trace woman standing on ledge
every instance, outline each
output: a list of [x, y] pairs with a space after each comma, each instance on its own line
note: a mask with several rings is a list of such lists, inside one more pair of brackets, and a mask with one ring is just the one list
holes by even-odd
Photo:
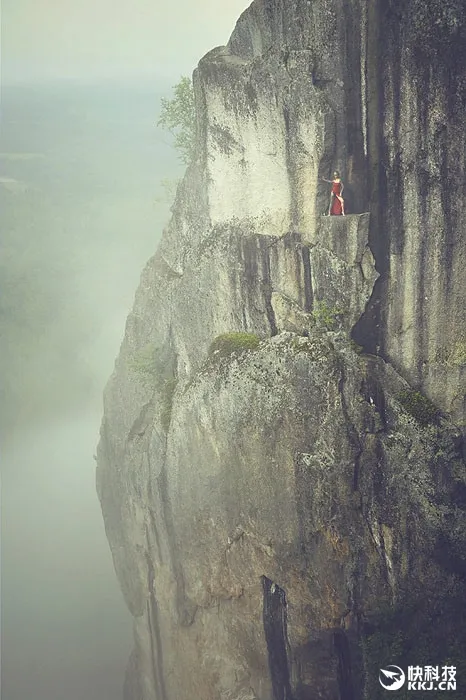
[[335, 171], [333, 175], [333, 180], [329, 180], [322, 178], [324, 181], [332, 185], [331, 195], [328, 215], [341, 215], [345, 216], [344, 205], [344, 200], [342, 196], [344, 187], [340, 177], [339, 171]]

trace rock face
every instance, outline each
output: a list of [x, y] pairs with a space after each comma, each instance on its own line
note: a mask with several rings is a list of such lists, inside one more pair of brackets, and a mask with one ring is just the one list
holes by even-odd
[[[461, 616], [465, 574], [466, 490], [461, 429], [464, 413], [464, 286], [461, 275], [465, 239], [458, 207], [465, 198], [460, 186], [465, 160], [460, 106], [466, 82], [462, 50], [450, 55], [466, 28], [460, 3], [374, 2], [256, 0], [240, 19], [227, 47], [216, 49], [202, 59], [194, 77], [198, 115], [197, 155], [179, 188], [172, 218], [157, 252], [143, 272], [114, 373], [105, 391], [105, 410], [98, 453], [97, 486], [117, 575], [135, 623], [135, 647], [128, 668], [124, 700], [350, 700], [379, 698], [378, 672], [382, 664], [463, 663], [466, 640]], [[320, 180], [336, 167], [342, 171], [350, 216], [321, 217], [328, 205], [328, 186]], [[443, 72], [456, 61], [446, 90], [429, 67], [435, 59]]]
[[[377, 305], [370, 312], [359, 342], [379, 343], [385, 356], [413, 385], [417, 386], [464, 426], [466, 422], [465, 383], [466, 296], [463, 271], [466, 259], [465, 221], [461, 213], [465, 203], [464, 180], [466, 169], [466, 155], [463, 140], [466, 92], [466, 7], [463, 1], [422, 3], [416, 0], [396, 1], [368, 3], [363, 18], [366, 40], [364, 100], [367, 114], [367, 156], [372, 223], [371, 242], [382, 278], [373, 299]], [[380, 330], [378, 337], [371, 330], [375, 318]]]

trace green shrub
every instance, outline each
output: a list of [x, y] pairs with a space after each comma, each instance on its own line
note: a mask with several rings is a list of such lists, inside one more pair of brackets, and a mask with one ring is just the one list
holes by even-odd
[[406, 411], [419, 423], [425, 426], [435, 422], [439, 417], [440, 413], [438, 408], [426, 397], [418, 391], [409, 389], [400, 393], [396, 398]]
[[161, 98], [161, 112], [157, 124], [171, 133], [174, 138], [174, 147], [179, 153], [180, 160], [187, 165], [194, 159], [195, 145], [196, 115], [194, 91], [191, 79], [183, 75], [180, 80], [173, 88], [173, 96], [171, 99], [165, 98]]
[[342, 314], [342, 310], [337, 307], [331, 307], [323, 300], [315, 302], [315, 303], [311, 314], [317, 325], [319, 325], [327, 330], [332, 330], [336, 328], [338, 320], [337, 316]]
[[240, 332], [231, 332], [217, 336], [209, 347], [209, 357], [221, 358], [230, 356], [231, 354], [254, 350], [259, 346], [260, 338], [255, 334]]

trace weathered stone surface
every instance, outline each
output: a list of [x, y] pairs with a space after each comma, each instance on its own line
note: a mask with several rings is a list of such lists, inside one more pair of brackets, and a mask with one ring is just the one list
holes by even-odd
[[311, 251], [311, 266], [313, 281], [312, 285], [316, 299], [325, 301], [329, 308], [339, 310], [343, 325], [349, 333], [361, 316], [371, 296], [375, 283], [379, 276], [375, 268], [375, 262], [369, 246], [369, 213], [342, 217], [321, 217], [315, 243]]
[[370, 314], [365, 331], [372, 335], [372, 347], [380, 343], [385, 354], [412, 384], [417, 385], [460, 424], [466, 424], [464, 336], [466, 332], [466, 296], [464, 278], [466, 255], [465, 221], [463, 214], [465, 199], [463, 184], [466, 170], [464, 140], [466, 92], [466, 14], [463, 2], [427, 3], [411, 0], [407, 2], [378, 2], [367, 4], [365, 30], [367, 38], [366, 71], [363, 99], [367, 106], [367, 155], [370, 178], [371, 243], [382, 278], [374, 296], [375, 307]]
[[[393, 600], [412, 577], [432, 576], [434, 545], [451, 516], [458, 527], [466, 527], [448, 504], [454, 485], [454, 461], [438, 456], [440, 445], [434, 427], [422, 429], [405, 412], [395, 398], [406, 385], [392, 369], [376, 358], [358, 357], [341, 335], [312, 333], [309, 339], [285, 333], [264, 342], [257, 351], [208, 365], [175, 394], [166, 447], [162, 446], [156, 423], [147, 448], [154, 466], [139, 505], [146, 510], [147, 544], [138, 556], [147, 562], [147, 581], [134, 602], [146, 598], [135, 627], [139, 672], [144, 698], [187, 698], [250, 697], [265, 700], [273, 695], [262, 616], [263, 594], [261, 579], [265, 576], [286, 592], [289, 657], [282, 659], [297, 697], [339, 698], [338, 657], [332, 646], [333, 633], [340, 628], [351, 641], [357, 620], [376, 606], [381, 596]], [[445, 425], [444, 443], [455, 454], [455, 432]], [[122, 520], [122, 527], [134, 533], [134, 515]], [[317, 663], [315, 643], [320, 647]]]
[[[466, 484], [459, 431], [405, 384], [407, 379], [461, 424], [464, 413], [464, 223], [458, 212], [463, 205], [465, 56], [456, 40], [464, 35], [464, 15], [458, 3], [339, 0], [256, 0], [240, 19], [229, 43], [202, 58], [194, 77], [198, 115], [197, 155], [179, 188], [171, 220], [157, 252], [143, 272], [114, 373], [105, 391], [105, 413], [98, 453], [97, 485], [116, 570], [129, 609], [135, 617], [135, 651], [128, 670], [125, 700], [317, 700], [378, 700], [381, 689], [376, 680], [380, 663], [396, 663], [393, 638], [402, 619], [405, 638], [395, 641], [417, 658], [399, 656], [399, 663], [432, 663], [437, 648], [450, 659], [465, 658], [451, 640], [465, 640], [457, 603], [464, 597]], [[218, 360], [208, 356], [210, 344], [218, 335], [233, 332], [255, 333], [262, 341], [258, 349]], [[328, 185], [321, 181], [337, 166], [342, 172], [349, 217], [321, 217], [328, 205]], [[416, 622], [411, 611], [422, 607], [436, 638]], [[350, 335], [374, 355], [358, 353]], [[433, 418], [423, 423], [418, 401]]]
[[[147, 530], [151, 525], [141, 505], [141, 494], [145, 492], [150, 474], [164, 463], [164, 434], [160, 427], [150, 443], [148, 437], [155, 423], [161, 425], [166, 404], [171, 401], [164, 388], [155, 386], [152, 376], [139, 367], [140, 357], [148, 346], [153, 346], [168, 378], [173, 377], [180, 387], [204, 363], [211, 340], [222, 333], [236, 331], [254, 332], [261, 337], [268, 337], [281, 330], [292, 330], [305, 335], [315, 323], [311, 313], [314, 298], [331, 300], [333, 287], [327, 282], [332, 269], [321, 265], [311, 272], [310, 252], [299, 234], [290, 234], [281, 238], [262, 235], [244, 236], [241, 232], [215, 228], [197, 249], [197, 255], [186, 255], [183, 274], [175, 275], [159, 254], [150, 261], [143, 272], [133, 311], [128, 319], [126, 333], [114, 375], [107, 388], [105, 396], [105, 415], [99, 452], [99, 474], [113, 475], [104, 482], [98, 479], [107, 530], [118, 575], [128, 604], [134, 615], [141, 615], [147, 587], [147, 560], [139, 555], [146, 547]], [[345, 297], [352, 312], [357, 309], [356, 318], [361, 315], [371, 293], [360, 288], [360, 267], [349, 252], [349, 265], [340, 256], [338, 269], [333, 273], [332, 284], [338, 286], [338, 276], [343, 268], [348, 288]], [[346, 217], [347, 224], [343, 235], [355, 239], [345, 245], [357, 256], [367, 237], [367, 227], [351, 225], [352, 217]], [[318, 247], [321, 255], [333, 256], [324, 239]], [[343, 314], [342, 323], [347, 325], [352, 318], [349, 310]]]

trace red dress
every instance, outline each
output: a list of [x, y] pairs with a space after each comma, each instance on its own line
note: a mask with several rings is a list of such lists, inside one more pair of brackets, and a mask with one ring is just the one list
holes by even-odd
[[341, 195], [342, 189], [342, 185], [341, 181], [332, 181], [332, 189], [331, 191], [334, 196], [333, 197], [330, 213], [332, 215], [343, 215], [343, 204]]

